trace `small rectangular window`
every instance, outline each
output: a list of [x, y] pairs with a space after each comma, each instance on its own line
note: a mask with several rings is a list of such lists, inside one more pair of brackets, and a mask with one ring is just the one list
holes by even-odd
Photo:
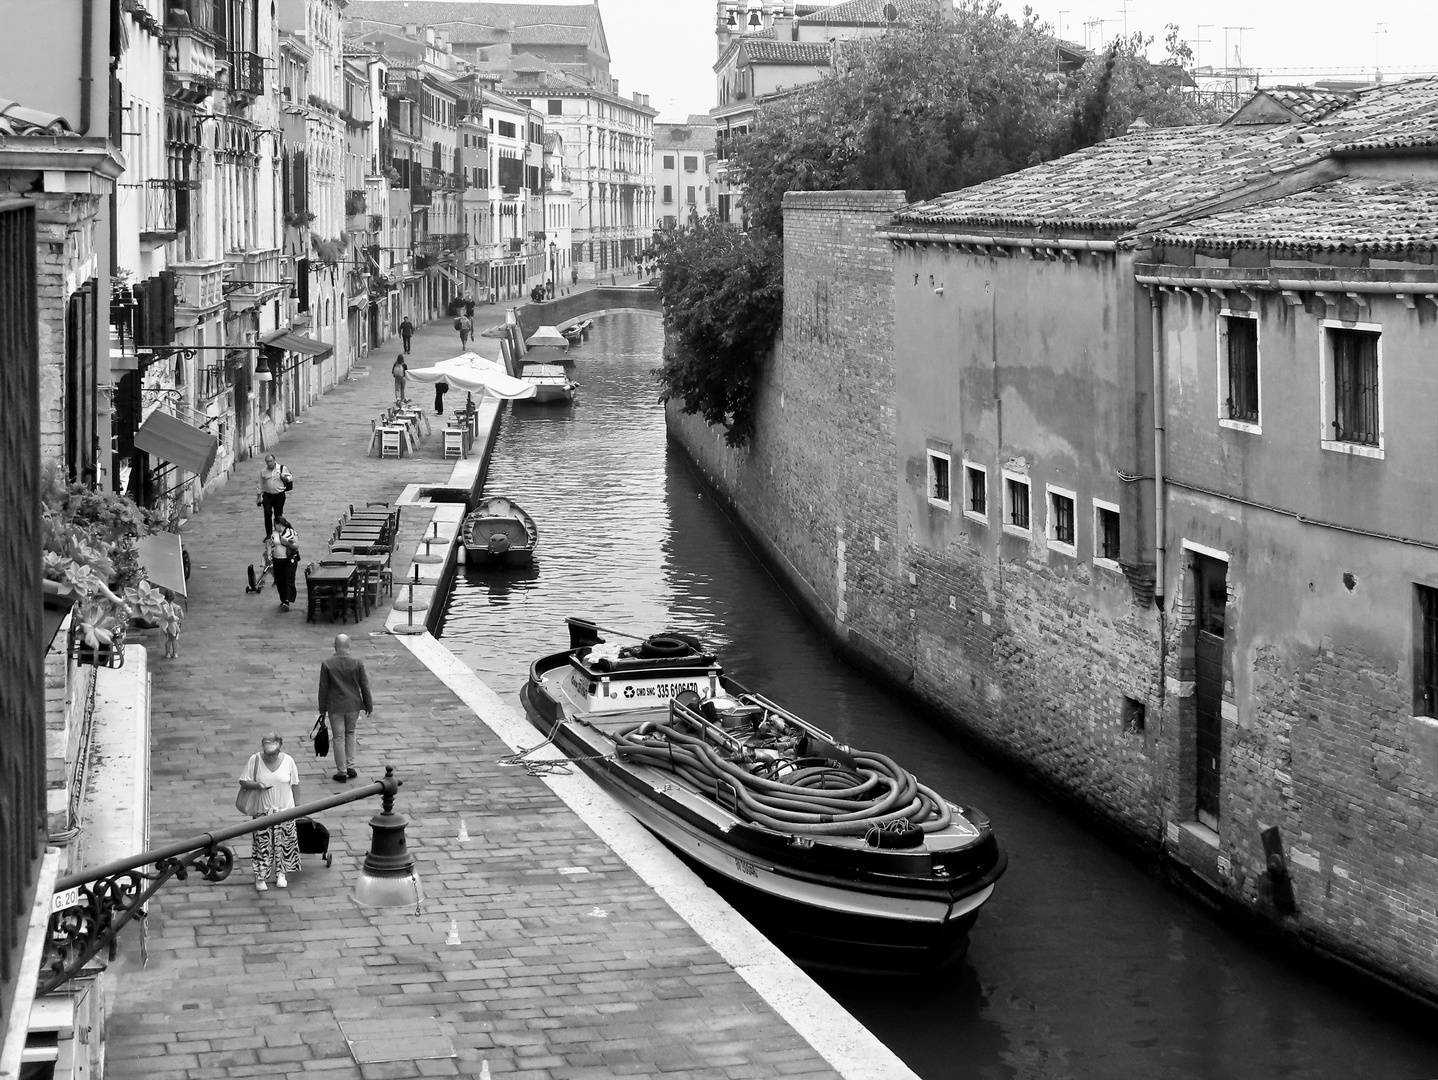
[[1328, 333], [1332, 362], [1332, 437], [1335, 441], [1354, 443], [1375, 447], [1379, 445], [1379, 388], [1378, 333], [1329, 327]]
[[1124, 732], [1128, 734], [1137, 734], [1143, 732], [1146, 726], [1146, 707], [1145, 703], [1135, 698], [1125, 696], [1122, 700], [1122, 722]]
[[673, 189], [672, 185], [663, 185], [662, 200], [665, 203], [673, 203]]
[[950, 508], [950, 477], [951, 459], [948, 454], [932, 449], [927, 453], [928, 465], [928, 501], [945, 509]]
[[663, 155], [663, 168], [666, 170], [672, 170], [675, 166], [675, 155]]
[[1419, 608], [1420, 625], [1414, 665], [1418, 685], [1415, 694], [1415, 711], [1418, 716], [1438, 717], [1438, 589], [1417, 584], [1416, 589]]
[[1031, 528], [1030, 501], [1030, 484], [1026, 477], [1004, 473], [1005, 501], [1005, 528], [1028, 534]]
[[516, 125], [512, 122], [501, 120], [498, 123], [498, 133], [501, 137], [516, 138]]
[[983, 466], [966, 463], [964, 467], [966, 488], [965, 495], [965, 515], [987, 523], [987, 469]]
[[1096, 563], [1115, 569], [1119, 568], [1120, 550], [1120, 517], [1118, 507], [1113, 504], [1094, 499], [1094, 558]]
[[547, 104], [547, 115], [555, 116], [562, 115], [563, 111], [563, 103], [561, 99], [548, 99]]
[[1047, 490], [1048, 500], [1047, 539], [1050, 548], [1072, 556], [1076, 554], [1075, 503], [1075, 493], [1050, 486]]
[[691, 206], [696, 205], [696, 187], [692, 185], [687, 187], [686, 199], [686, 203]]
[[1259, 372], [1257, 319], [1243, 316], [1223, 316], [1223, 321], [1226, 370], [1226, 396], [1224, 412], [1227, 419], [1255, 425], [1259, 423]]
[[693, 172], [698, 170], [698, 158], [695, 156], [684, 156], [684, 170], [687, 172]]

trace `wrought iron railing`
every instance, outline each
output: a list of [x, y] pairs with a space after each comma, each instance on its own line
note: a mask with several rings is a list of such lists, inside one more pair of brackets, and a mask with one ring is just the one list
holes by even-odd
[[236, 50], [229, 53], [230, 73], [230, 89], [232, 93], [252, 97], [258, 97], [264, 93], [264, 59], [256, 53]]

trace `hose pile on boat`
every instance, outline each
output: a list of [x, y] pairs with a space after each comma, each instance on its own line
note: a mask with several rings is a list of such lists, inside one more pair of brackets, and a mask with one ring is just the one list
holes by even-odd
[[900, 837], [912, 836], [911, 844], [921, 842], [922, 834], [944, 830], [953, 818], [949, 803], [888, 757], [875, 752], [851, 751], [855, 769], [832, 761], [809, 765], [805, 759], [784, 762], [787, 771], [768, 769], [783, 779], [769, 777], [726, 757], [707, 741], [668, 723], [650, 721], [619, 731], [615, 736], [617, 758], [677, 773], [710, 798], [745, 819], [773, 829], [796, 834], [864, 836], [872, 846], [908, 846]]

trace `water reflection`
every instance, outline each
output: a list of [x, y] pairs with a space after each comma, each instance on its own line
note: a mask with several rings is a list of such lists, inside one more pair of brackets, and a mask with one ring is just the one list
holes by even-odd
[[565, 615], [578, 614], [640, 633], [667, 627], [691, 628], [720, 652], [732, 674], [850, 742], [889, 753], [949, 798], [972, 803], [991, 815], [1011, 857], [1009, 869], [976, 925], [966, 962], [938, 976], [879, 979], [820, 973], [820, 982], [926, 1079], [1025, 1077], [1112, 1078], [1424, 1077], [1438, 1075], [1438, 1045], [1423, 1027], [1389, 1018], [1340, 986], [1314, 979], [1237, 939], [1015, 780], [992, 770], [896, 701], [837, 662], [827, 643], [797, 612], [677, 455], [666, 450], [663, 420], [650, 372], [662, 344], [657, 321], [640, 315], [601, 318], [589, 342], [573, 351], [580, 397], [572, 411], [533, 409], [507, 416], [489, 473], [488, 493], [515, 497], [539, 522], [540, 542], [533, 571], [469, 572], [458, 581], [445, 632], [448, 646], [512, 701], [534, 656], [566, 646]]

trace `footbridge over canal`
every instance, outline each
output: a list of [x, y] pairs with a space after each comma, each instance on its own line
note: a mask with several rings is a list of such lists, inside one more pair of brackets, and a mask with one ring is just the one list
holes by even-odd
[[651, 286], [635, 285], [631, 286], [600, 286], [596, 288], [578, 290], [545, 302], [525, 304], [517, 308], [517, 312], [521, 327], [526, 337], [532, 334], [542, 325], [552, 325], [561, 329], [580, 320], [609, 314], [632, 313], [663, 315], [658, 290]]

